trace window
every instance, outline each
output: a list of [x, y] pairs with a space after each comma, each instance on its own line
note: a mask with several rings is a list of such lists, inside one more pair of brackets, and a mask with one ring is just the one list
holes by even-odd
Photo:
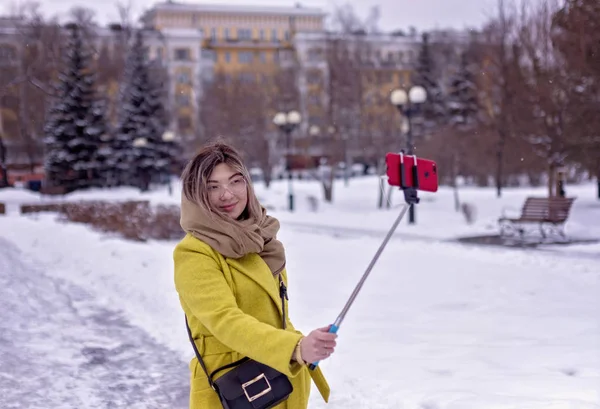
[[216, 54], [214, 50], [204, 49], [202, 49], [201, 52], [202, 58], [203, 60], [212, 61], [216, 61]]
[[310, 105], [320, 105], [322, 102], [321, 98], [319, 94], [309, 94], [308, 97], [308, 101]]
[[259, 33], [259, 37], [261, 41], [264, 41], [265, 39], [265, 33], [264, 29], [260, 29]]
[[288, 30], [285, 30], [284, 35], [285, 40], [288, 41], [290, 40], [290, 34]]
[[253, 53], [248, 51], [243, 51], [238, 53], [238, 62], [243, 64], [247, 64], [252, 63], [253, 59]]
[[307, 80], [308, 84], [313, 85], [317, 85], [321, 83], [321, 73], [318, 71], [309, 71], [307, 74]]
[[230, 63], [231, 61], [231, 53], [229, 52], [225, 52], [225, 61], [226, 63]]
[[188, 72], [181, 72], [177, 74], [177, 83], [182, 84], [187, 84], [191, 83], [190, 78], [190, 76]]
[[240, 73], [239, 78], [240, 82], [245, 83], [254, 83], [256, 79], [255, 75], [254, 73], [242, 72], [244, 73]]
[[202, 80], [203, 81], [207, 83], [212, 83], [213, 82], [215, 77], [214, 72], [212, 69], [204, 69], [206, 70], [202, 70], [201, 78]]
[[211, 28], [211, 40], [216, 40], [217, 38], [217, 32], [216, 28]]
[[278, 42], [278, 38], [277, 31], [276, 29], [272, 29], [271, 32], [271, 41], [274, 42]]
[[311, 62], [318, 62], [322, 60], [322, 50], [318, 48], [313, 48], [308, 50], [308, 60]]
[[186, 107], [190, 105], [190, 94], [180, 93], [176, 96], [176, 101], [179, 106]]
[[[315, 116], [311, 115], [309, 121], [309, 123], [313, 125], [322, 126], [324, 123], [324, 121], [322, 117], [320, 116]], [[321, 129], [320, 135], [323, 135], [323, 130]]]
[[238, 29], [238, 39], [241, 40], [251, 40], [252, 38], [252, 30], [250, 29]]
[[286, 50], [283, 50], [279, 51], [279, 61], [284, 62], [289, 62], [293, 61], [294, 57], [294, 55], [292, 51]]
[[266, 52], [260, 52], [259, 54], [259, 58], [261, 63], [266, 63], [267, 60], [266, 56]]
[[230, 30], [229, 28], [225, 28], [224, 32], [225, 34], [225, 39], [229, 40], [231, 38], [230, 34]]
[[192, 124], [191, 118], [188, 116], [179, 116], [178, 119], [178, 126], [179, 130], [187, 130], [191, 128]]
[[180, 48], [174, 50], [174, 56], [175, 60], [180, 61], [188, 61], [191, 59], [190, 56], [190, 50], [186, 48]]
[[16, 61], [16, 51], [14, 47], [6, 45], [0, 45], [0, 64], [7, 64], [12, 63]]
[[156, 50], [156, 58], [158, 61], [162, 61], [164, 58], [164, 51], [163, 47], [158, 47]]

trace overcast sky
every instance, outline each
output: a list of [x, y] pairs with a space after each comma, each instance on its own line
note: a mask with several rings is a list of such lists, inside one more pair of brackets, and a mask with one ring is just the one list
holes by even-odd
[[[307, 0], [298, 2], [305, 6], [319, 7], [329, 13], [336, 5], [350, 3], [359, 15], [366, 16], [370, 8], [375, 5], [380, 6], [380, 14], [379, 27], [385, 31], [390, 31], [396, 29], [406, 29], [411, 26], [415, 26], [418, 30], [453, 27], [454, 28], [479, 27], [488, 17], [494, 13], [496, 0]], [[85, 6], [96, 11], [97, 15], [97, 21], [102, 24], [117, 20], [116, 4], [117, 0], [37, 0], [41, 5], [42, 10], [46, 15], [55, 14], [64, 16], [69, 9], [74, 6]], [[275, 0], [208, 0], [204, 1], [178, 0], [184, 2], [251, 5], [286, 5], [293, 6], [297, 1]], [[130, 0], [136, 16], [144, 10], [152, 6], [157, 1], [153, 0]], [[8, 13], [15, 4], [24, 3], [24, 0], [0, 0], [0, 12]]]

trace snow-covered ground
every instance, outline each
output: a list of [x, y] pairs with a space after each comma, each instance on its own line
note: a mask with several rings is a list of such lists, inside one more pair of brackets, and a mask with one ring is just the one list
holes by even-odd
[[[333, 389], [330, 405], [323, 404], [316, 392], [311, 399], [311, 408], [520, 409], [600, 408], [600, 248], [599, 244], [521, 249], [470, 246], [449, 241], [459, 236], [496, 233], [496, 219], [505, 205], [519, 209], [526, 195], [544, 195], [544, 189], [507, 189], [499, 200], [492, 189], [462, 188], [461, 199], [477, 207], [477, 223], [467, 226], [462, 215], [454, 211], [452, 191], [443, 188], [438, 194], [423, 195], [417, 210], [417, 225], [402, 224], [380, 259], [341, 328], [337, 351], [331, 359], [320, 363]], [[16, 260], [26, 259], [43, 274], [87, 291], [100, 308], [122, 311], [134, 332], [144, 328], [154, 342], [176, 352], [183, 379], [188, 375], [186, 363], [193, 355], [183, 324], [183, 317], [173, 285], [172, 260], [173, 242], [133, 243], [98, 233], [83, 225], [58, 223], [52, 214], [21, 216], [17, 213], [19, 203], [49, 200], [28, 192], [0, 190], [0, 202], [9, 202], [9, 214], [0, 218], [0, 234], [22, 252]], [[282, 223], [280, 238], [286, 243], [290, 281], [290, 313], [296, 326], [305, 331], [333, 322], [399, 211], [401, 195], [395, 192], [390, 210], [376, 210], [377, 178], [352, 179], [350, 186], [336, 185], [334, 205], [322, 205], [316, 214], [309, 211], [308, 196], [322, 197], [317, 183], [295, 181], [297, 212], [286, 212], [287, 182], [277, 182], [268, 190], [259, 184], [256, 191]], [[595, 199], [594, 185], [567, 186], [568, 195], [578, 197], [566, 230], [572, 238], [600, 238], [600, 202]], [[118, 200], [146, 198], [155, 203], [179, 203], [179, 186], [171, 197], [164, 189], [142, 195], [133, 189], [76, 193], [68, 199]], [[71, 331], [59, 320], [47, 323], [61, 333]], [[72, 350], [73, 366], [80, 364], [81, 351]], [[66, 369], [56, 375], [68, 379], [74, 374]], [[144, 363], [130, 362], [132, 372]], [[5, 407], [4, 396], [0, 394], [0, 407]], [[49, 338], [50, 347], [61, 340]], [[13, 284], [0, 290], [3, 295]], [[146, 391], [148, 401], [154, 392]], [[173, 407], [157, 403], [158, 408]]]
[[186, 387], [187, 375], [180, 368], [186, 364], [177, 354], [151, 339], [145, 330], [132, 326], [123, 312], [113, 307], [99, 305], [90, 291], [48, 273], [47, 268], [20, 251], [14, 244], [0, 238], [0, 309], [2, 316], [0, 323], [0, 408], [6, 409], [58, 408], [67, 409], [94, 408], [132, 408], [141, 409], [164, 408], [183, 409], [187, 407], [188, 391]]

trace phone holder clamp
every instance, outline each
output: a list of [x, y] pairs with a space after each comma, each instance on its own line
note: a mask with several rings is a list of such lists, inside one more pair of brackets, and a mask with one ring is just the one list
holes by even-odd
[[407, 186], [406, 179], [406, 175], [404, 165], [404, 151], [400, 151], [400, 162], [399, 166], [400, 178], [400, 189], [403, 190], [405, 202], [410, 205], [418, 204], [420, 200], [418, 196], [419, 180], [418, 176], [417, 159], [417, 155], [412, 155], [414, 160], [411, 170], [413, 183], [412, 186]]

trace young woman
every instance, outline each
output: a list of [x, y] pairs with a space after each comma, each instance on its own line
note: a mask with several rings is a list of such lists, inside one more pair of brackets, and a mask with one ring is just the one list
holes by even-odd
[[[312, 379], [325, 401], [329, 401], [329, 387], [319, 368], [310, 371], [306, 364], [325, 360], [334, 352], [336, 335], [328, 333], [328, 327], [315, 329], [306, 336], [294, 328], [287, 315], [288, 308], [282, 308], [280, 280], [287, 286], [286, 260], [283, 244], [275, 238], [279, 228], [279, 221], [268, 215], [255, 196], [249, 173], [237, 151], [224, 143], [215, 143], [204, 147], [187, 165], [182, 174], [181, 226], [187, 234], [174, 250], [175, 284], [196, 347], [209, 372], [245, 357], [269, 366], [286, 375], [292, 384], [294, 390], [287, 400], [276, 406], [282, 409], [302, 409], [307, 407]], [[217, 393], [210, 386], [205, 372], [196, 357], [190, 362], [191, 378], [190, 409], [222, 409]]]

